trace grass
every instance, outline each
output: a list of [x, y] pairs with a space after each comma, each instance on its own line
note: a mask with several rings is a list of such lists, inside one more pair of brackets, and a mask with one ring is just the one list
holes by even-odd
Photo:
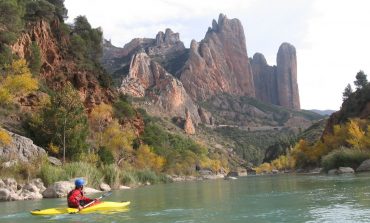
[[47, 164], [42, 166], [39, 174], [38, 175], [43, 181], [47, 186], [55, 182], [69, 180], [78, 177], [83, 177], [87, 179], [88, 185], [94, 188], [99, 188], [100, 183], [104, 182], [108, 184], [113, 188], [117, 188], [121, 185], [135, 186], [149, 182], [150, 184], [165, 183], [170, 182], [170, 179], [163, 174], [157, 174], [156, 172], [149, 170], [134, 170], [130, 168], [125, 169], [121, 169], [117, 166], [113, 164], [103, 166], [98, 168], [91, 164], [82, 162], [72, 162], [66, 164], [62, 167], [54, 166]]
[[354, 149], [342, 148], [341, 149], [335, 150], [330, 153], [322, 158], [322, 164], [323, 168], [327, 171], [331, 169], [342, 167], [351, 167], [355, 169], [364, 161], [370, 158], [370, 152], [368, 151]]

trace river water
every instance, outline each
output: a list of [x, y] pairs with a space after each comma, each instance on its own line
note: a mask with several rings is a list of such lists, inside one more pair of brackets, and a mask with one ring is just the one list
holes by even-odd
[[112, 223], [121, 222], [139, 223], [158, 222], [196, 223], [209, 222], [213, 223], [248, 222], [256, 223], [265, 222], [370, 222], [370, 174], [359, 175], [337, 176], [315, 175], [308, 176], [300, 175], [256, 176], [240, 178], [236, 180], [217, 180], [177, 183], [151, 186], [128, 190], [116, 191], [106, 200], [116, 201], [131, 200], [130, 209], [125, 212], [110, 214], [81, 214], [52, 216], [33, 216], [29, 214], [29, 210], [47, 208], [65, 205], [65, 199], [47, 199], [36, 201], [0, 202], [0, 222], [30, 223], [37, 222], [71, 222], [75, 223], [86, 222], [108, 222]]

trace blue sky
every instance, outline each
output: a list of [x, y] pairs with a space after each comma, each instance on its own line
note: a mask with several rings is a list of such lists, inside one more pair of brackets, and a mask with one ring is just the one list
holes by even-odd
[[259, 52], [263, 53], [270, 64], [276, 64], [276, 55], [278, 48], [282, 42], [288, 42], [296, 46], [298, 61], [298, 77], [301, 105], [305, 109], [339, 109], [341, 104], [341, 95], [343, 90], [348, 83], [352, 83], [357, 72], [361, 69], [370, 74], [370, 61], [369, 57], [370, 49], [370, 1], [364, 0], [205, 0], [103, 0], [66, 0], [65, 3], [69, 11], [70, 22], [78, 15], [86, 15], [91, 24], [95, 27], [102, 27], [105, 37], [112, 40], [113, 44], [117, 46], [122, 46], [133, 38], [140, 37], [154, 38], [157, 32], [169, 28], [180, 33], [181, 39], [188, 47], [192, 39], [200, 41], [204, 36], [213, 19], [217, 20], [219, 13], [224, 13], [229, 18], [238, 18], [243, 24], [246, 37], [248, 55], [252, 57], [254, 53]]

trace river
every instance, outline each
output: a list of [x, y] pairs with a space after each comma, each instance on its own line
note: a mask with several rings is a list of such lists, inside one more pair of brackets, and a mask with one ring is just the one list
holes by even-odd
[[364, 174], [360, 175], [337, 176], [315, 175], [295, 175], [255, 176], [245, 177], [235, 180], [216, 180], [192, 182], [187, 182], [157, 185], [128, 190], [116, 191], [106, 200], [117, 201], [128, 200], [132, 202], [128, 211], [114, 214], [81, 214], [38, 217], [30, 215], [28, 211], [35, 209], [40, 209], [65, 205], [65, 199], [45, 199], [37, 201], [0, 202], [0, 223], [66, 222], [80, 223], [85, 222], [105, 222], [116, 223], [120, 222], [141, 223], [155, 222], [200, 223], [206, 222], [217, 223], [240, 222], [250, 222], [254, 223], [267, 222], [370, 222], [370, 174]]

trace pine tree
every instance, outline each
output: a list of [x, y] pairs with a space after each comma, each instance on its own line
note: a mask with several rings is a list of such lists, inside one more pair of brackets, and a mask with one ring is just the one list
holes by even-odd
[[350, 84], [348, 84], [344, 90], [343, 95], [343, 101], [344, 101], [349, 98], [349, 97], [353, 92], [352, 88]]
[[356, 81], [355, 79], [354, 83], [357, 89], [359, 89], [363, 88], [368, 84], [367, 75], [361, 70], [357, 73], [356, 77]]

